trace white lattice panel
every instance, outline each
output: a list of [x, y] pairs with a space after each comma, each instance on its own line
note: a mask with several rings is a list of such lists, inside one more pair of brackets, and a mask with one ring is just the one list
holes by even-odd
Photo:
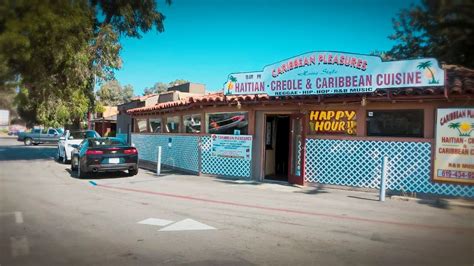
[[306, 144], [305, 169], [305, 181], [310, 182], [370, 188], [379, 188], [382, 157], [388, 156], [390, 161], [387, 184], [389, 189], [393, 190], [454, 196], [474, 197], [474, 187], [463, 185], [435, 183], [431, 181], [430, 171], [431, 167], [431, 144], [426, 142], [401, 142], [379, 141], [340, 140], [318, 139], [307, 139]]
[[157, 160], [157, 154], [158, 146], [162, 146], [162, 164], [188, 170], [195, 172], [199, 172], [199, 136], [179, 136], [152, 134], [148, 135], [136, 134], [132, 134], [132, 141], [139, 151], [139, 159], [156, 162]]
[[201, 139], [201, 147], [202, 173], [226, 176], [233, 177], [242, 177], [246, 179], [250, 179], [251, 167], [251, 160], [246, 160], [234, 158], [226, 158], [211, 156], [211, 136], [202, 136]]

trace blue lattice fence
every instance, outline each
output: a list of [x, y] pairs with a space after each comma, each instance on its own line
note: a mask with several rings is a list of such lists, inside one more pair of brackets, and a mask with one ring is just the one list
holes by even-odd
[[[137, 148], [139, 152], [139, 159], [155, 162], [157, 161], [157, 154], [158, 146], [162, 146], [162, 164], [187, 170], [198, 173], [199, 171], [199, 136], [180, 136], [152, 134], [132, 134], [132, 142]], [[168, 145], [170, 142], [171, 138], [171, 147]]]
[[474, 187], [454, 184], [431, 183], [431, 143], [425, 142], [406, 142], [347, 140], [312, 139], [307, 139], [306, 145], [305, 170], [305, 182], [312, 182], [369, 188], [379, 188], [382, 157], [388, 156], [390, 161], [387, 184], [390, 190], [424, 193], [428, 193], [453, 196], [474, 197]]
[[251, 171], [251, 161], [234, 158], [226, 158], [211, 156], [211, 136], [201, 136], [201, 147], [202, 173], [225, 176], [234, 177], [242, 177], [246, 179], [250, 179]]

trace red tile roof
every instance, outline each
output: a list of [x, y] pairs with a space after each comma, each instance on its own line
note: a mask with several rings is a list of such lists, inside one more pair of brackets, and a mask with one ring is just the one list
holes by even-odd
[[325, 96], [309, 95], [283, 96], [279, 97], [271, 97], [266, 94], [233, 95], [225, 96], [222, 92], [199, 96], [192, 96], [177, 101], [160, 103], [152, 106], [131, 109], [127, 111], [130, 114], [141, 114], [169, 111], [188, 109], [197, 106], [230, 105], [260, 103], [279, 103], [283, 102], [322, 101], [327, 101], [342, 102], [348, 99], [360, 98], [365, 96], [369, 99], [377, 99], [396, 100], [402, 98], [412, 98], [417, 96], [424, 97], [440, 98], [445, 97], [468, 97], [470, 100], [474, 91], [474, 70], [453, 65], [444, 65], [443, 68], [447, 71], [446, 79], [447, 96], [444, 87], [403, 88], [397, 89], [377, 89], [374, 93], [364, 94], [323, 95]]

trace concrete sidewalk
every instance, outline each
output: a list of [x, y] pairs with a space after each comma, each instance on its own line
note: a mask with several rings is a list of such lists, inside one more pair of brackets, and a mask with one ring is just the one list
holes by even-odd
[[[360, 197], [375, 201], [379, 201], [379, 191], [375, 189], [362, 188], [320, 184], [311, 184], [307, 186], [303, 186], [291, 184], [285, 182], [273, 181], [269, 180], [261, 182], [235, 179], [222, 177], [218, 177], [206, 174], [195, 177], [203, 178], [207, 178], [211, 180], [216, 180], [231, 184], [235, 184], [256, 186], [260, 189], [266, 189], [275, 191], [299, 193], [312, 194], [328, 193], [329, 192], [340, 195], [342, 197]], [[420, 204], [430, 205], [434, 207], [441, 208], [463, 207], [474, 209], [474, 199], [447, 197], [439, 195], [416, 194], [387, 191], [386, 194], [386, 200], [394, 200], [416, 202]], [[161, 176], [173, 175], [180, 176], [193, 176], [193, 174], [189, 174], [164, 167]], [[156, 177], [156, 171], [153, 171], [149, 166], [141, 170], [146, 172], [148, 175]]]

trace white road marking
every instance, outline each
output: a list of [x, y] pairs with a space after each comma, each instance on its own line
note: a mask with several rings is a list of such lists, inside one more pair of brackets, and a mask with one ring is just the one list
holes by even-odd
[[161, 219], [153, 218], [150, 218], [143, 220], [137, 223], [142, 224], [150, 225], [161, 226], [165, 226], [169, 224], [173, 223], [173, 221]]
[[25, 236], [20, 236], [16, 237], [10, 237], [11, 245], [11, 253], [12, 257], [16, 257], [21, 256], [28, 255], [30, 251], [30, 249], [27, 237]]
[[15, 222], [18, 224], [22, 224], [23, 222], [23, 216], [21, 212], [17, 211], [14, 212], [15, 218]]
[[199, 230], [215, 230], [216, 228], [210, 226], [199, 222], [188, 218], [161, 229], [158, 231], [180, 231]]

